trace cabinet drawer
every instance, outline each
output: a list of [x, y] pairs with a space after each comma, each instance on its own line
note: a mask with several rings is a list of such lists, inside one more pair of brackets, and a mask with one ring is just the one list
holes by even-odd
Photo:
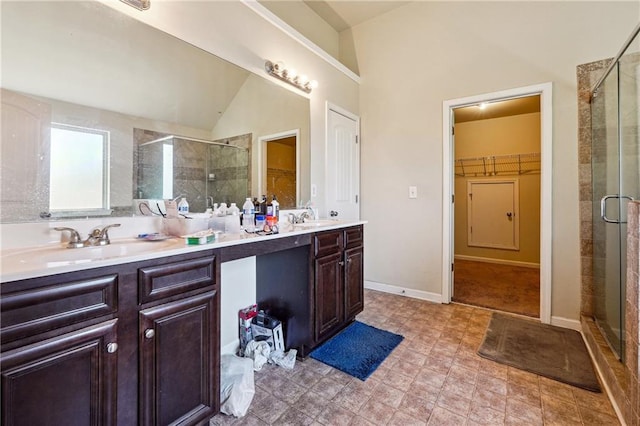
[[343, 244], [343, 234], [341, 230], [332, 231], [320, 232], [314, 235], [314, 253], [316, 257], [320, 257], [329, 254], [337, 252], [342, 250]]
[[158, 300], [215, 284], [215, 256], [208, 256], [206, 257], [191, 259], [155, 266], [143, 267], [138, 270], [139, 302], [142, 304]]
[[2, 328], [1, 339], [2, 344], [81, 322], [85, 320], [116, 313], [118, 306], [117, 298], [118, 286], [118, 274], [106, 274], [101, 276], [73, 280], [51, 285], [28, 288], [37, 279], [25, 281], [26, 290], [4, 293], [0, 302], [0, 307]]
[[345, 238], [345, 248], [351, 248], [363, 245], [363, 226], [356, 226], [354, 227], [348, 228], [344, 230]]

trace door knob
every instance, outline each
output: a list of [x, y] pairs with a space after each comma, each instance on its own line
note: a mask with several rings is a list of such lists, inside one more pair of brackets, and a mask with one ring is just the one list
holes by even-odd
[[155, 331], [152, 329], [147, 329], [144, 334], [145, 338], [150, 339], [154, 337], [155, 335]]
[[118, 344], [113, 342], [108, 344], [107, 345], [107, 352], [110, 353], [114, 353], [116, 352], [118, 348]]
[[512, 212], [508, 212], [506, 213], [507, 217], [511, 219], [512, 217], [513, 216], [514, 216]]

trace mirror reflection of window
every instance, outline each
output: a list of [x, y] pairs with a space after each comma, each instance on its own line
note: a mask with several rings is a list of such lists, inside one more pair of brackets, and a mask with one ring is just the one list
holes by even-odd
[[109, 132], [99, 130], [67, 125], [52, 122], [51, 130], [50, 211], [67, 212], [71, 215], [75, 212], [79, 212], [91, 210], [107, 210], [109, 206], [108, 186], [109, 178]]
[[174, 158], [173, 151], [173, 144], [163, 144], [163, 155], [162, 178], [162, 199], [170, 199], [174, 198], [173, 189], [173, 182], [174, 178], [173, 167]]

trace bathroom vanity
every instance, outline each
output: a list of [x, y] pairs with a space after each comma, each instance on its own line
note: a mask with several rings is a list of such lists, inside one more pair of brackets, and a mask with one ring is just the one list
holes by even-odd
[[200, 246], [168, 246], [165, 250], [151, 249], [152, 253], [93, 260], [73, 267], [57, 267], [53, 261], [45, 268], [4, 275], [1, 287], [0, 310], [1, 338], [0, 371], [2, 379], [2, 425], [40, 424], [45, 416], [48, 424], [131, 425], [202, 424], [219, 411], [221, 263], [256, 256], [256, 300], [260, 308], [284, 321], [286, 349], [296, 348], [301, 357], [349, 324], [363, 308], [363, 222], [335, 223], [329, 225], [294, 228], [276, 235], [247, 238], [243, 236]]

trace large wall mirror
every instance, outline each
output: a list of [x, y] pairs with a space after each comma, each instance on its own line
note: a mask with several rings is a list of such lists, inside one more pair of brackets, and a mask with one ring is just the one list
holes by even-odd
[[43, 2], [3, 1], [1, 18], [2, 44], [2, 111], [0, 223], [25, 222], [59, 217], [124, 216], [136, 215], [137, 200], [187, 197], [192, 211], [202, 211], [213, 202], [242, 203], [246, 197], [268, 195], [264, 156], [260, 146], [265, 135], [295, 134], [296, 160], [291, 166], [290, 150], [271, 150], [268, 155], [275, 156], [282, 151], [289, 151], [286, 161], [270, 160], [269, 164], [286, 164], [287, 170], [271, 171], [287, 177], [291, 195], [280, 201], [282, 208], [291, 208], [309, 199], [309, 100], [304, 97], [97, 2]]

